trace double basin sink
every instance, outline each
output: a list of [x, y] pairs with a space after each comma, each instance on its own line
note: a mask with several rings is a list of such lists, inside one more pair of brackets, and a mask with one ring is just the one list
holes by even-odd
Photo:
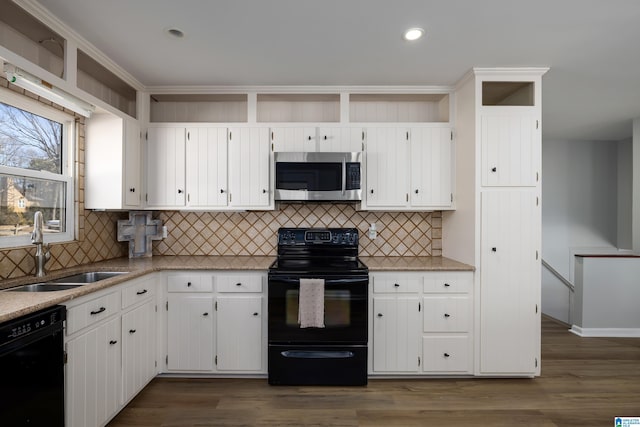
[[24, 285], [14, 288], [7, 289], [7, 291], [28, 292], [46, 292], [67, 290], [93, 283], [128, 273], [129, 272], [109, 272], [98, 271], [92, 272], [79, 273], [43, 283], [39, 283]]

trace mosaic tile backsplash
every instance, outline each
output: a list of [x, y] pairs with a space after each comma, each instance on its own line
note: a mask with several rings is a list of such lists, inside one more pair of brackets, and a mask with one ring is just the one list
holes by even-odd
[[[276, 255], [276, 232], [279, 227], [356, 227], [360, 234], [360, 244], [359, 253], [363, 256], [440, 256], [442, 252], [442, 225], [441, 212], [406, 213], [402, 212], [357, 212], [353, 204], [282, 204], [277, 211], [245, 212], [231, 213], [162, 211], [157, 213], [157, 218], [162, 220], [169, 231], [169, 235], [165, 240], [153, 242], [153, 255]], [[368, 239], [368, 228], [371, 223], [376, 223], [378, 234], [375, 240]]]

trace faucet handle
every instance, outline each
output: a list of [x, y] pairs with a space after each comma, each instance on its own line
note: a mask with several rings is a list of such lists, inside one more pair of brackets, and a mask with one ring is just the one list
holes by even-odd
[[50, 247], [48, 243], [44, 243], [43, 246], [45, 261], [49, 261], [51, 257], [51, 251]]

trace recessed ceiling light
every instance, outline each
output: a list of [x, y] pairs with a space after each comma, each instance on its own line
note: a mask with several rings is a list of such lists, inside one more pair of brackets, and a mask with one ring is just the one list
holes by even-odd
[[408, 41], [413, 41], [417, 40], [422, 37], [424, 33], [424, 29], [420, 28], [410, 28], [412, 29], [408, 29], [403, 35], [403, 38]]
[[183, 38], [185, 35], [183, 31], [177, 28], [170, 28], [165, 31], [168, 33], [168, 34], [176, 38]]

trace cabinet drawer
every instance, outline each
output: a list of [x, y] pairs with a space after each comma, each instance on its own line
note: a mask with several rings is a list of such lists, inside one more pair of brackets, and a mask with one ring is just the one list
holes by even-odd
[[392, 275], [386, 276], [388, 275], [381, 276], [376, 275], [372, 276], [373, 286], [373, 293], [419, 293], [422, 285], [422, 276], [407, 277]]
[[459, 336], [451, 336], [423, 337], [423, 371], [434, 373], [470, 373], [469, 353], [469, 346], [470, 342], [469, 337], [465, 335]]
[[167, 279], [168, 281], [168, 292], [212, 292], [213, 288], [213, 282], [210, 275], [192, 274], [177, 274], [173, 275], [169, 275]]
[[449, 272], [445, 273], [430, 273], [425, 275], [423, 291], [426, 293], [467, 293], [472, 290], [473, 282], [473, 273], [469, 272]]
[[155, 281], [150, 278], [144, 278], [146, 279], [135, 280], [134, 283], [127, 285], [122, 289], [122, 308], [124, 309], [148, 298], [155, 295]]
[[428, 296], [423, 298], [423, 332], [467, 332], [469, 329], [469, 317], [470, 299], [466, 296]]
[[114, 314], [119, 312], [120, 306], [120, 291], [116, 291], [100, 297], [70, 308], [67, 311], [66, 329], [66, 334], [70, 335], [86, 327], [99, 322]]
[[221, 293], [240, 292], [258, 293], [262, 292], [263, 275], [220, 275], [213, 278], [216, 282], [216, 290]]

